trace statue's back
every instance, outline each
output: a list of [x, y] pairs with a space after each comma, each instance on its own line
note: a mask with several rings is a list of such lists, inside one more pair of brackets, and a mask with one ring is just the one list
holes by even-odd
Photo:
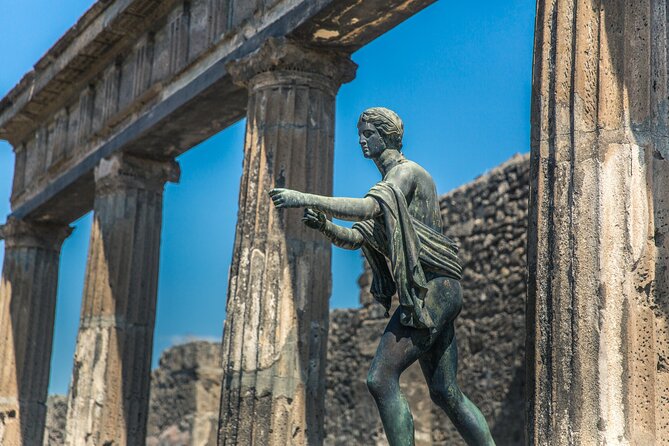
[[417, 219], [438, 232], [442, 232], [442, 222], [435, 182], [429, 173], [421, 165], [409, 160], [405, 161], [394, 168], [406, 171], [402, 173], [411, 177], [414, 184], [413, 193], [405, 197], [407, 201], [409, 212], [413, 218]]

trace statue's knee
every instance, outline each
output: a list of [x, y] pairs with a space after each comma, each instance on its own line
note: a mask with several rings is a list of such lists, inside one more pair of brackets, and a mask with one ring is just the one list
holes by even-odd
[[446, 382], [442, 384], [436, 384], [430, 387], [430, 395], [432, 400], [449, 414], [455, 412], [463, 400], [463, 396], [459, 388], [456, 383], [447, 384]]
[[388, 391], [389, 387], [389, 380], [378, 368], [373, 368], [369, 370], [367, 377], [367, 386], [369, 391], [375, 398], [381, 396]]
[[372, 395], [376, 396], [377, 392], [379, 391], [381, 387], [380, 378], [374, 369], [370, 369], [368, 373], [366, 382], [368, 389]]

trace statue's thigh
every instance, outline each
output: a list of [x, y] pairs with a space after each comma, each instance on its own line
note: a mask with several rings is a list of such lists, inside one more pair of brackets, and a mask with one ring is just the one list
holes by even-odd
[[460, 312], [462, 307], [462, 292], [460, 284], [458, 280], [445, 277], [436, 277], [428, 282], [427, 291], [425, 298], [425, 307], [440, 332], [451, 323], [452, 323]]
[[448, 322], [427, 353], [420, 358], [420, 364], [424, 375], [429, 387], [433, 391], [445, 390], [455, 381], [458, 363], [458, 354], [453, 322]]

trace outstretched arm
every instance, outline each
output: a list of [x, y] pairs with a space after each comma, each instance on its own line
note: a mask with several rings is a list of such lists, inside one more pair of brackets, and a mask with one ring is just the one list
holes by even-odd
[[350, 198], [328, 197], [300, 192], [289, 189], [275, 188], [270, 191], [269, 194], [277, 208], [289, 208], [306, 207], [325, 212], [335, 218], [352, 221], [360, 221], [369, 219], [374, 217], [380, 215], [381, 211], [379, 204], [375, 199], [370, 197], [360, 198]]
[[337, 225], [327, 220], [324, 213], [310, 209], [306, 209], [302, 220], [306, 226], [318, 230], [324, 234], [334, 245], [344, 249], [355, 250], [360, 248], [364, 241], [361, 233], [355, 230]]

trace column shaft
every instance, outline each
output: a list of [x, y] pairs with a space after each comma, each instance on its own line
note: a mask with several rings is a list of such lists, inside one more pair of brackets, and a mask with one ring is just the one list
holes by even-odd
[[6, 225], [0, 228], [0, 238], [5, 238], [5, 252], [0, 291], [0, 444], [7, 446], [36, 445], [41, 444], [44, 428], [53, 334], [60, 248], [63, 241], [70, 231], [66, 226], [42, 224], [10, 219]]
[[669, 302], [667, 288], [669, 253], [669, 227], [668, 140], [667, 5], [665, 0], [612, 1], [580, 0], [559, 1], [538, 0], [533, 85], [530, 227], [528, 237], [529, 280], [527, 317], [528, 413], [528, 445], [669, 444], [669, 337]]
[[65, 444], [74, 446], [118, 444], [123, 445], [143, 445], [145, 441], [149, 391], [150, 370], [157, 290], [162, 214], [162, 195], [165, 181], [176, 178], [177, 166], [171, 162], [159, 162], [136, 158], [126, 155], [117, 155], [102, 162], [96, 169], [96, 194], [80, 323], [74, 362], [73, 376], [68, 401], [68, 414]]
[[306, 50], [283, 40], [270, 40], [259, 52], [228, 67], [234, 78], [248, 86], [249, 92], [243, 173], [240, 189], [239, 212], [229, 286], [223, 346], [224, 366], [219, 439], [221, 445], [292, 445], [321, 444], [323, 435], [324, 378], [328, 324], [328, 301], [331, 288], [330, 245], [320, 234], [302, 226], [302, 209], [279, 211], [274, 209], [267, 193], [272, 187], [287, 187], [318, 194], [332, 195], [335, 96], [339, 85], [353, 78], [354, 66], [350, 59], [334, 54], [325, 55]]

